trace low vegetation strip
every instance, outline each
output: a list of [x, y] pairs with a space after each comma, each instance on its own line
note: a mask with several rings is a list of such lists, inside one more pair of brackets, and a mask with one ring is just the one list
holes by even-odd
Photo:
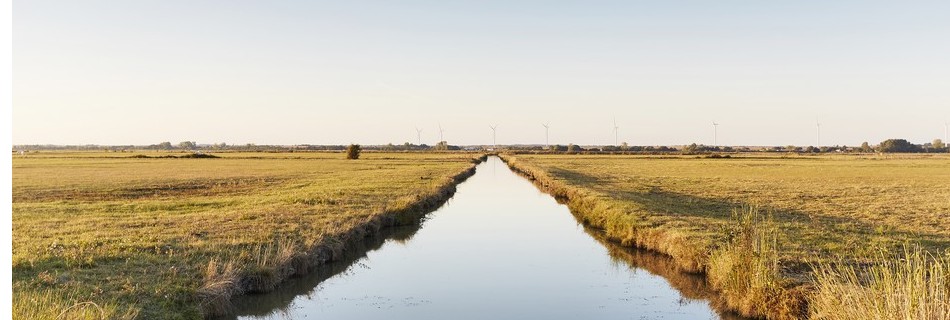
[[447, 154], [365, 153], [357, 160], [345, 160], [341, 153], [231, 154], [209, 161], [198, 159], [144, 158], [107, 158], [89, 154], [73, 157], [50, 153], [17, 158], [13, 162], [13, 317], [27, 319], [153, 319], [193, 319], [228, 312], [232, 295], [271, 290], [282, 281], [342, 255], [348, 243], [390, 225], [414, 223], [450, 197], [459, 182], [474, 173], [474, 164], [483, 156], [463, 153]]
[[[585, 223], [604, 230], [607, 238], [618, 243], [650, 249], [671, 256], [681, 270], [706, 273], [710, 285], [720, 292], [722, 303], [744, 315], [777, 319], [813, 317], [824, 319], [846, 319], [855, 313], [824, 311], [830, 308], [813, 303], [823, 295], [829, 297], [842, 288], [873, 288], [861, 297], [876, 308], [890, 308], [873, 289], [875, 285], [894, 284], [893, 278], [875, 279], [872, 274], [898, 275], [909, 281], [930, 281], [916, 286], [930, 290], [915, 296], [939, 300], [928, 305], [949, 305], [945, 273], [932, 272], [916, 277], [881, 258], [901, 252], [909, 243], [935, 259], [920, 259], [922, 267], [914, 270], [946, 269], [950, 245], [950, 212], [950, 157], [836, 157], [703, 159], [691, 157], [658, 158], [625, 156], [554, 155], [503, 155], [503, 159], [514, 169], [534, 180], [539, 187], [566, 201], [576, 215]], [[830, 276], [852, 272], [842, 267], [853, 267], [857, 276], [829, 285]], [[921, 313], [903, 319], [947, 319], [939, 314]], [[921, 299], [902, 299], [912, 306]], [[838, 310], [843, 310], [848, 302], [841, 299]], [[867, 272], [872, 265], [884, 265]]]

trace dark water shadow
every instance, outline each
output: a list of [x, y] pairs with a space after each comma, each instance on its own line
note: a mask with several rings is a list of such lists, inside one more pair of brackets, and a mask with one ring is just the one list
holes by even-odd
[[377, 234], [349, 244], [341, 257], [334, 261], [317, 266], [310, 274], [300, 277], [292, 278], [278, 286], [274, 291], [266, 293], [241, 295], [232, 300], [235, 307], [235, 313], [231, 315], [218, 317], [211, 319], [226, 320], [238, 319], [238, 315], [262, 317], [272, 315], [279, 315], [287, 311], [298, 296], [310, 296], [316, 292], [320, 283], [339, 274], [344, 274], [354, 267], [359, 267], [359, 260], [363, 259], [368, 253], [382, 248], [387, 242], [392, 241], [405, 245], [421, 228], [423, 223], [413, 225], [384, 228]]
[[625, 266], [633, 272], [640, 272], [645, 271], [652, 275], [662, 277], [670, 286], [678, 291], [683, 298], [682, 303], [693, 301], [708, 301], [710, 308], [716, 312], [722, 320], [745, 320], [750, 319], [725, 309], [725, 306], [717, 292], [710, 287], [703, 275], [683, 271], [677, 265], [672, 257], [644, 249], [622, 246], [608, 240], [604, 232], [584, 226], [584, 231], [599, 243], [606, 248], [611, 259], [617, 266]]

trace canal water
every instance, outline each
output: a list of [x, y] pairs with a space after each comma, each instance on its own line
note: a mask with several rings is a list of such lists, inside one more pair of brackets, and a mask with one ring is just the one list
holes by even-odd
[[678, 272], [668, 257], [619, 247], [604, 240], [598, 231], [587, 229], [578, 223], [565, 205], [560, 204], [551, 196], [541, 192], [528, 180], [515, 174], [499, 158], [492, 157], [478, 166], [476, 174], [458, 186], [456, 194], [447, 204], [430, 214], [421, 226], [393, 228], [378, 237], [368, 238], [346, 258], [320, 267], [318, 271], [303, 278], [289, 280], [272, 293], [240, 297], [236, 301], [239, 319], [628, 319], [736, 319], [740, 317], [715, 311], [708, 299], [714, 296], [706, 287], [702, 277]]

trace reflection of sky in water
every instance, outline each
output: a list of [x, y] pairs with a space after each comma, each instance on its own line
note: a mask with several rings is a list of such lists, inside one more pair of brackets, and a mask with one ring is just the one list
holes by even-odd
[[[500, 160], [493, 158], [478, 167], [478, 173], [459, 186], [456, 196], [445, 206], [433, 213], [420, 230], [407, 241], [388, 241], [378, 250], [373, 250], [338, 274], [322, 282], [315, 288], [293, 298], [292, 302], [264, 308], [279, 308], [266, 317], [250, 316], [246, 319], [286, 319], [309, 318], [336, 319], [562, 319], [604, 318], [619, 319], [701, 319], [718, 318], [705, 301], [684, 299], [664, 278], [614, 262], [605, 247], [586, 233], [565, 207], [539, 191], [528, 181], [510, 172]], [[241, 299], [239, 303], [270, 304], [266, 296]], [[250, 314], [261, 314], [258, 304]]]

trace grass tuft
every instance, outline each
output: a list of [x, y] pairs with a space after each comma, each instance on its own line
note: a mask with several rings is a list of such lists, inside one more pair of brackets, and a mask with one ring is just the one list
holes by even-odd
[[12, 319], [58, 320], [64, 319], [89, 320], [114, 319], [118, 320], [135, 319], [138, 315], [138, 309], [122, 308], [114, 304], [100, 304], [81, 298], [81, 294], [75, 291], [47, 289], [23, 292], [13, 296]]
[[209, 316], [229, 314], [233, 309], [230, 299], [234, 296], [242, 293], [242, 289], [238, 282], [239, 278], [239, 273], [236, 266], [233, 262], [220, 263], [217, 259], [211, 259], [205, 268], [204, 275], [204, 281], [197, 294], [199, 301], [199, 307]]

